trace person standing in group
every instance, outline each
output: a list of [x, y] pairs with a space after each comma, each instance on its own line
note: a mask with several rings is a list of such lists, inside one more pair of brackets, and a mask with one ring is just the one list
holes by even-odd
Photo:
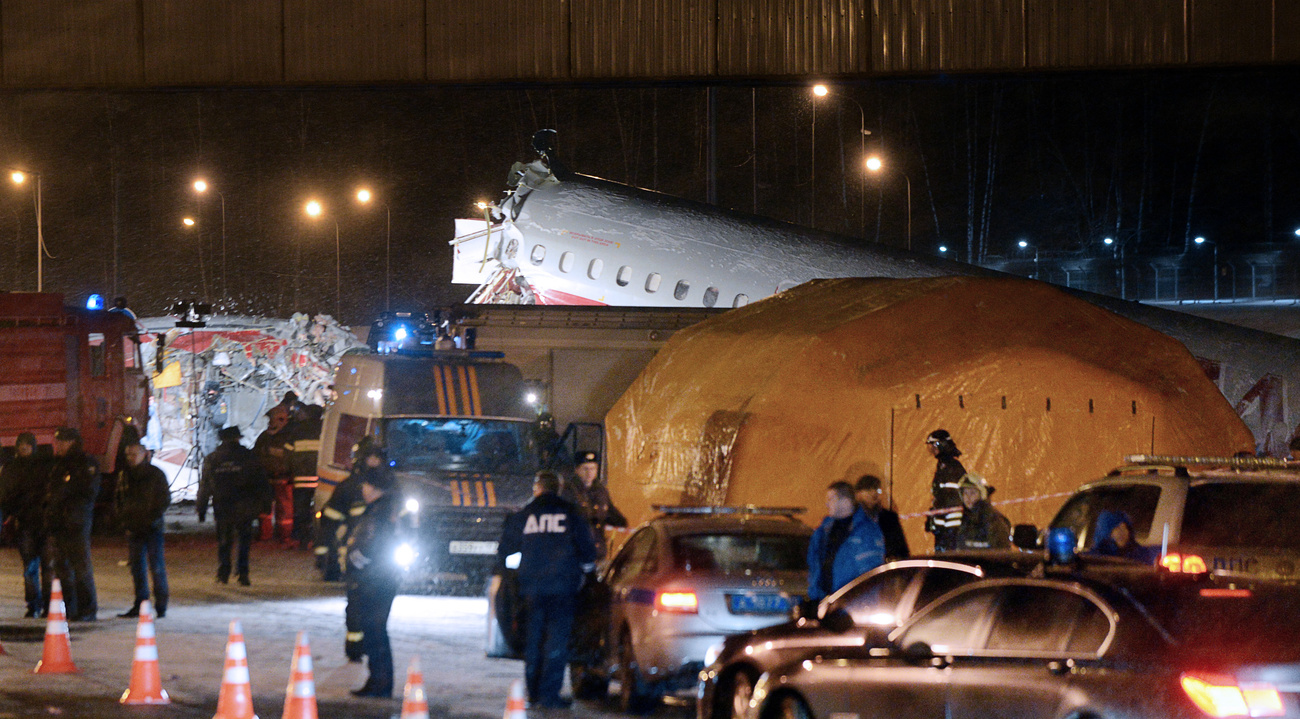
[[259, 458], [273, 488], [273, 505], [261, 518], [260, 540], [265, 541], [275, 538], [286, 543], [292, 541], [293, 513], [293, 483], [290, 463], [292, 448], [290, 434], [291, 412], [283, 403], [267, 410], [268, 426], [256, 439], [253, 450]]
[[826, 495], [827, 516], [812, 535], [808, 550], [808, 600], [819, 601], [862, 574], [884, 563], [885, 555], [884, 538], [878, 525], [857, 505], [853, 486], [842, 480], [829, 485]]
[[285, 444], [289, 449], [289, 473], [291, 477], [292, 513], [291, 539], [298, 549], [308, 549], [311, 545], [313, 526], [313, 508], [314, 496], [318, 485], [317, 464], [323, 420], [323, 407], [316, 405], [306, 405], [301, 407], [298, 420], [291, 424], [291, 431], [286, 432]]
[[136, 433], [125, 444], [126, 467], [118, 473], [114, 501], [114, 506], [119, 523], [127, 533], [129, 562], [134, 588], [134, 603], [130, 609], [118, 615], [123, 618], [138, 617], [142, 603], [150, 598], [150, 585], [152, 581], [155, 616], [160, 619], [166, 615], [169, 593], [164, 554], [164, 514], [171, 502], [170, 490], [165, 473], [150, 462], [149, 452], [141, 443]]
[[628, 524], [627, 520], [612, 502], [604, 482], [599, 480], [600, 464], [599, 454], [592, 451], [578, 452], [574, 473], [574, 481], [565, 482], [561, 494], [562, 498], [572, 503], [587, 520], [590, 526], [592, 537], [596, 545], [598, 559], [603, 559], [607, 552], [607, 543], [605, 537], [605, 527], [626, 528]]
[[936, 468], [932, 483], [932, 503], [926, 522], [926, 531], [934, 535], [936, 552], [948, 551], [957, 547], [957, 533], [961, 524], [962, 506], [958, 483], [967, 471], [958, 459], [961, 454], [947, 430], [938, 429], [929, 434], [926, 441], [929, 451], [936, 460]]
[[99, 492], [101, 479], [98, 464], [83, 451], [81, 435], [75, 428], [63, 427], [56, 431], [53, 443], [54, 459], [48, 475], [44, 517], [52, 549], [54, 573], [61, 583], [68, 618], [73, 621], [95, 621], [97, 617], [97, 597], [90, 551], [90, 540], [95, 502]]
[[237, 425], [221, 429], [218, 435], [221, 443], [205, 460], [198, 490], [196, 510], [200, 522], [204, 521], [210, 502], [215, 516], [218, 542], [218, 566], [216, 581], [223, 584], [228, 583], [232, 568], [231, 559], [232, 545], [238, 544], [235, 568], [241, 586], [250, 586], [249, 555], [253, 520], [266, 511], [272, 500], [271, 488], [261, 461], [255, 453], [240, 444], [242, 434]]
[[966, 473], [958, 483], [963, 509], [962, 518], [958, 529], [956, 549], [1005, 549], [1011, 547], [1011, 525], [1008, 519], [994, 508], [988, 499], [994, 490], [978, 474]]
[[910, 551], [897, 513], [883, 506], [881, 479], [873, 475], [862, 475], [855, 484], [855, 499], [866, 514], [878, 524], [884, 539], [886, 562], [910, 557]]
[[386, 450], [372, 436], [366, 435], [358, 444], [353, 456], [353, 464], [350, 474], [336, 485], [320, 514], [314, 551], [325, 581], [340, 581], [344, 561], [340, 551], [365, 509], [366, 504], [360, 489], [363, 472], [387, 470]]
[[568, 655], [568, 647], [578, 594], [586, 572], [594, 568], [597, 554], [589, 523], [573, 504], [559, 496], [560, 480], [554, 471], [542, 470], [535, 475], [532, 500], [520, 511], [507, 517], [498, 550], [498, 562], [505, 567], [512, 564], [511, 556], [518, 554], [518, 581], [527, 609], [527, 629], [525, 651], [525, 680], [529, 702], [542, 708], [568, 708], [572, 702], [560, 696]]
[[351, 692], [354, 696], [391, 698], [394, 682], [393, 660], [387, 625], [393, 602], [400, 586], [401, 568], [393, 558], [399, 541], [398, 522], [401, 506], [395, 480], [387, 465], [361, 474], [360, 491], [365, 502], [365, 510], [348, 539], [346, 551], [347, 604], [345, 615], [346, 621], [355, 621], [356, 630], [360, 632], [359, 649], [367, 658], [368, 677], [363, 686]]
[[48, 588], [51, 583], [51, 569], [46, 544], [45, 520], [43, 515], [48, 469], [46, 462], [36, 454], [37, 443], [34, 433], [22, 432], [16, 439], [14, 456], [0, 470], [0, 512], [14, 524], [17, 545], [23, 567], [24, 587], [28, 618], [44, 616]]

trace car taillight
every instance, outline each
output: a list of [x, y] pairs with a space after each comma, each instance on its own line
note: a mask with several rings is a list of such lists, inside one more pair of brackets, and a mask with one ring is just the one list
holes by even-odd
[[1266, 717], [1283, 716], [1285, 712], [1279, 692], [1273, 686], [1263, 683], [1252, 683], [1240, 685], [1229, 677], [1215, 675], [1183, 674], [1180, 680], [1183, 690], [1195, 705], [1209, 716], [1216, 717]]
[[1208, 572], [1207, 565], [1201, 556], [1191, 554], [1187, 555], [1172, 552], [1165, 555], [1161, 560], [1160, 565], [1171, 572], [1180, 573], [1199, 574]]
[[673, 591], [671, 592], [658, 592], [656, 599], [656, 608], [662, 611], [682, 613], [698, 613], [698, 600], [694, 591]]

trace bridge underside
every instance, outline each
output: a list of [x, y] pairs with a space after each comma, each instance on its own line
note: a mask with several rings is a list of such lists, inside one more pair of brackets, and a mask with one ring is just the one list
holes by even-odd
[[1289, 64], [1300, 61], [1300, 3], [1283, 0], [834, 0], [348, 0], [5, 0], [0, 11], [0, 86], [7, 89], [385, 85], [498, 82], [784, 81], [814, 77], [854, 79], [900, 75]]

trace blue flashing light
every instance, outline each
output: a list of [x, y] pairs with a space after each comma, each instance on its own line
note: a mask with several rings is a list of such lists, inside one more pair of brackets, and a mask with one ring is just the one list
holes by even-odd
[[1077, 541], [1073, 530], [1067, 527], [1058, 527], [1050, 530], [1048, 534], [1047, 545], [1049, 562], [1053, 564], [1067, 564], [1073, 560], [1075, 553]]
[[104, 310], [104, 300], [101, 294], [92, 294], [87, 298], [86, 307], [89, 310]]
[[407, 328], [403, 325], [399, 325], [394, 331], [393, 336], [393, 341], [400, 342], [406, 340], [409, 335]]

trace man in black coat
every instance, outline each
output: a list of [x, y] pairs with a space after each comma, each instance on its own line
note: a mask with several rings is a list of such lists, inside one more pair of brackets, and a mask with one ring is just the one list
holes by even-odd
[[855, 499], [869, 517], [877, 523], [883, 535], [885, 544], [885, 561], [891, 561], [908, 558], [911, 554], [897, 513], [885, 507], [882, 500], [882, 483], [879, 477], [864, 474], [855, 484]]
[[169, 592], [164, 556], [164, 514], [172, 499], [166, 475], [149, 461], [149, 452], [141, 445], [138, 435], [133, 435], [124, 447], [126, 466], [117, 476], [114, 508], [119, 522], [127, 534], [129, 563], [134, 587], [134, 602], [131, 608], [118, 616], [124, 618], [139, 617], [140, 605], [150, 597], [150, 580], [153, 586], [155, 617], [165, 617], [168, 604]]
[[554, 472], [545, 469], [536, 474], [532, 500], [519, 511], [507, 517], [498, 551], [498, 562], [506, 566], [512, 563], [508, 558], [518, 552], [518, 581], [528, 612], [525, 652], [525, 675], [529, 701], [543, 708], [566, 708], [572, 703], [560, 696], [568, 655], [568, 645], [575, 612], [576, 597], [582, 585], [584, 573], [593, 568], [597, 555], [589, 523], [574, 505], [559, 496], [560, 480]]
[[219, 565], [216, 578], [219, 583], [228, 583], [231, 570], [231, 549], [237, 540], [238, 546], [235, 568], [240, 585], [249, 586], [249, 549], [252, 537], [252, 525], [255, 518], [268, 511], [272, 500], [272, 489], [262, 464], [255, 452], [240, 445], [241, 432], [237, 426], [222, 428], [218, 434], [221, 444], [205, 460], [198, 490], [197, 509], [199, 520], [204, 521], [210, 501], [217, 527]]
[[99, 492], [101, 479], [98, 464], [83, 451], [81, 435], [75, 428], [63, 427], [56, 431], [53, 443], [54, 459], [48, 475], [44, 517], [52, 550], [54, 572], [61, 584], [68, 618], [72, 621], [94, 621], [97, 617], [97, 597], [90, 551], [90, 540], [95, 502]]
[[599, 479], [600, 461], [599, 454], [591, 450], [578, 453], [574, 473], [573, 481], [565, 481], [560, 497], [570, 502], [586, 517], [590, 526], [593, 540], [597, 546], [597, 557], [603, 559], [607, 552], [607, 543], [605, 537], [605, 527], [626, 528], [629, 524], [624, 516], [613, 503], [605, 484]]
[[16, 540], [23, 567], [27, 618], [44, 616], [48, 589], [52, 575], [49, 554], [46, 550], [47, 540], [44, 517], [44, 504], [49, 470], [47, 461], [36, 454], [36, 436], [30, 432], [22, 432], [16, 439], [14, 456], [0, 470], [0, 511], [13, 522], [16, 535]]
[[398, 545], [398, 518], [401, 507], [394, 477], [386, 465], [364, 470], [360, 477], [360, 490], [366, 505], [364, 512], [348, 538], [347, 547], [347, 606], [345, 614], [349, 621], [355, 620], [360, 635], [359, 648], [367, 658], [369, 675], [364, 685], [351, 693], [356, 696], [391, 698], [394, 681], [393, 660], [387, 625], [393, 602], [400, 586], [402, 571], [394, 556]]

